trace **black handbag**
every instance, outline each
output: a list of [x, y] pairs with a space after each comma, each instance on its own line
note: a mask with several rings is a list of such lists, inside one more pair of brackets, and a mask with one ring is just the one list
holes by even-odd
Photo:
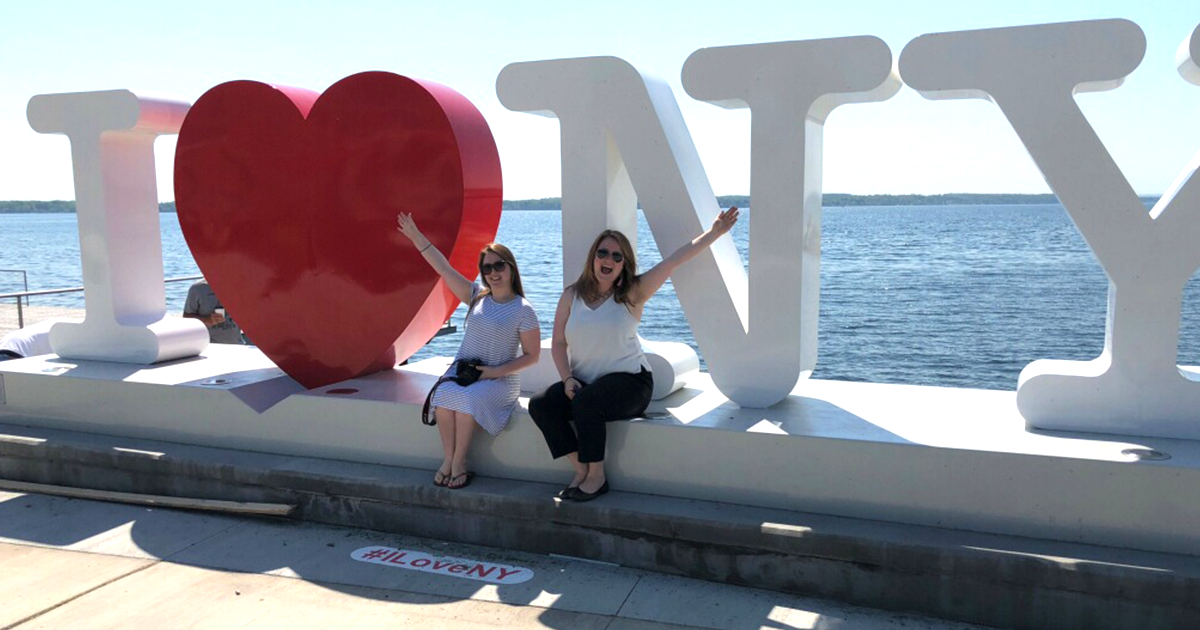
[[454, 365], [455, 374], [441, 377], [431, 389], [423, 405], [421, 420], [423, 424], [430, 426], [436, 425], [436, 417], [431, 412], [431, 404], [433, 396], [440, 385], [451, 380], [461, 386], [466, 387], [478, 381], [482, 374], [478, 367], [483, 363], [477, 360], [457, 360]]

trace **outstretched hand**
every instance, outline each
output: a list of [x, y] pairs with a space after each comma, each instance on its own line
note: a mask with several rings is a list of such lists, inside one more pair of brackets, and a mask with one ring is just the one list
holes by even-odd
[[731, 230], [738, 220], [739, 210], [735, 205], [722, 212], [714, 220], [711, 229], [712, 232], [718, 236], [723, 235]]
[[398, 230], [411, 240], [419, 249], [424, 247], [430, 242], [423, 235], [417, 227], [411, 213], [404, 213], [402, 212], [397, 215]]
[[[466, 278], [449, 263], [444, 254], [425, 237], [418, 228], [411, 214], [406, 212], [400, 212], [397, 216], [397, 230], [406, 236], [412, 243], [420, 257], [433, 268], [451, 291], [461, 302], [468, 302], [472, 293], [472, 282]], [[478, 271], [471, 271], [472, 275]]]

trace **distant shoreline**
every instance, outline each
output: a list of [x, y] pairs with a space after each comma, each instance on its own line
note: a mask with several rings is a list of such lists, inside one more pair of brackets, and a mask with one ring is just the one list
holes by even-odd
[[[862, 195], [838, 193], [823, 194], [822, 207], [910, 206], [985, 205], [1027, 205], [1060, 203], [1054, 194], [1011, 194], [951, 193], [931, 195], [895, 194]], [[517, 200], [507, 200], [502, 203], [505, 210], [561, 210], [561, 197], [539, 199]], [[749, 195], [725, 195], [716, 197], [721, 207], [751, 207]], [[1144, 202], [1155, 202], [1160, 198], [1157, 194], [1138, 197]]]
[[[1026, 205], [1059, 203], [1053, 194], [998, 194], [952, 193], [932, 195], [898, 194], [859, 195], [838, 193], [824, 194], [823, 207], [896, 206], [996, 205]], [[0, 214], [55, 213], [75, 213], [75, 201], [53, 201], [0, 201]], [[538, 199], [504, 200], [502, 209], [514, 211], [561, 211], [561, 197]], [[716, 197], [721, 207], [737, 206], [750, 207], [750, 197], [745, 195], [726, 195]], [[175, 202], [159, 203], [160, 212], [176, 212]], [[1143, 202], [1152, 203], [1158, 201], [1159, 196], [1140, 196]]]

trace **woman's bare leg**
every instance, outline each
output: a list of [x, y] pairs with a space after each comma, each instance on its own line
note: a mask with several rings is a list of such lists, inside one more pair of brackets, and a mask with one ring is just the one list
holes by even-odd
[[572, 452], [565, 456], [570, 462], [574, 469], [575, 473], [568, 487], [578, 487], [584, 481], [588, 474], [589, 465], [579, 461], [578, 452]]
[[455, 430], [453, 456], [451, 463], [451, 471], [452, 487], [459, 487], [466, 482], [467, 463], [470, 446], [477, 424], [472, 415], [454, 411], [454, 420]]
[[603, 460], [586, 464], [588, 470], [585, 478], [579, 486], [579, 489], [590, 494], [595, 492], [605, 484], [606, 480]]
[[435, 475], [435, 484], [440, 480], [443, 484], [448, 480], [451, 473], [455, 450], [456, 428], [455, 418], [456, 412], [450, 409], [437, 407], [434, 411], [440, 438], [443, 450], [444, 458]]

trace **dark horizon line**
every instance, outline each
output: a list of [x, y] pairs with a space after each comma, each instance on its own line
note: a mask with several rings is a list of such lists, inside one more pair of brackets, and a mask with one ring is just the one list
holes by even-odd
[[[846, 193], [824, 193], [822, 205], [831, 207], [907, 205], [983, 205], [1060, 203], [1053, 193], [943, 193], [931, 194], [897, 193], [858, 194]], [[36, 213], [75, 212], [75, 202], [71, 200], [12, 200], [0, 202], [0, 213]], [[561, 210], [561, 196], [541, 198], [502, 200], [502, 210]], [[733, 205], [751, 207], [749, 195], [717, 195], [719, 206], [726, 207]], [[175, 212], [175, 202], [159, 202], [160, 212]], [[1137, 195], [1143, 201], [1157, 201], [1162, 195]]]
[[[823, 206], [831, 207], [929, 205], [1011, 205], [1061, 203], [1053, 193], [949, 193], [927, 194], [906, 193], [902, 194], [890, 193], [871, 194], [825, 193], [822, 202]], [[511, 210], [561, 210], [561, 196], [535, 199], [509, 200], [503, 201], [503, 208]], [[726, 207], [733, 205], [752, 207], [749, 195], [717, 195], [718, 205]], [[1162, 195], [1137, 195], [1144, 202], [1156, 202]]]

